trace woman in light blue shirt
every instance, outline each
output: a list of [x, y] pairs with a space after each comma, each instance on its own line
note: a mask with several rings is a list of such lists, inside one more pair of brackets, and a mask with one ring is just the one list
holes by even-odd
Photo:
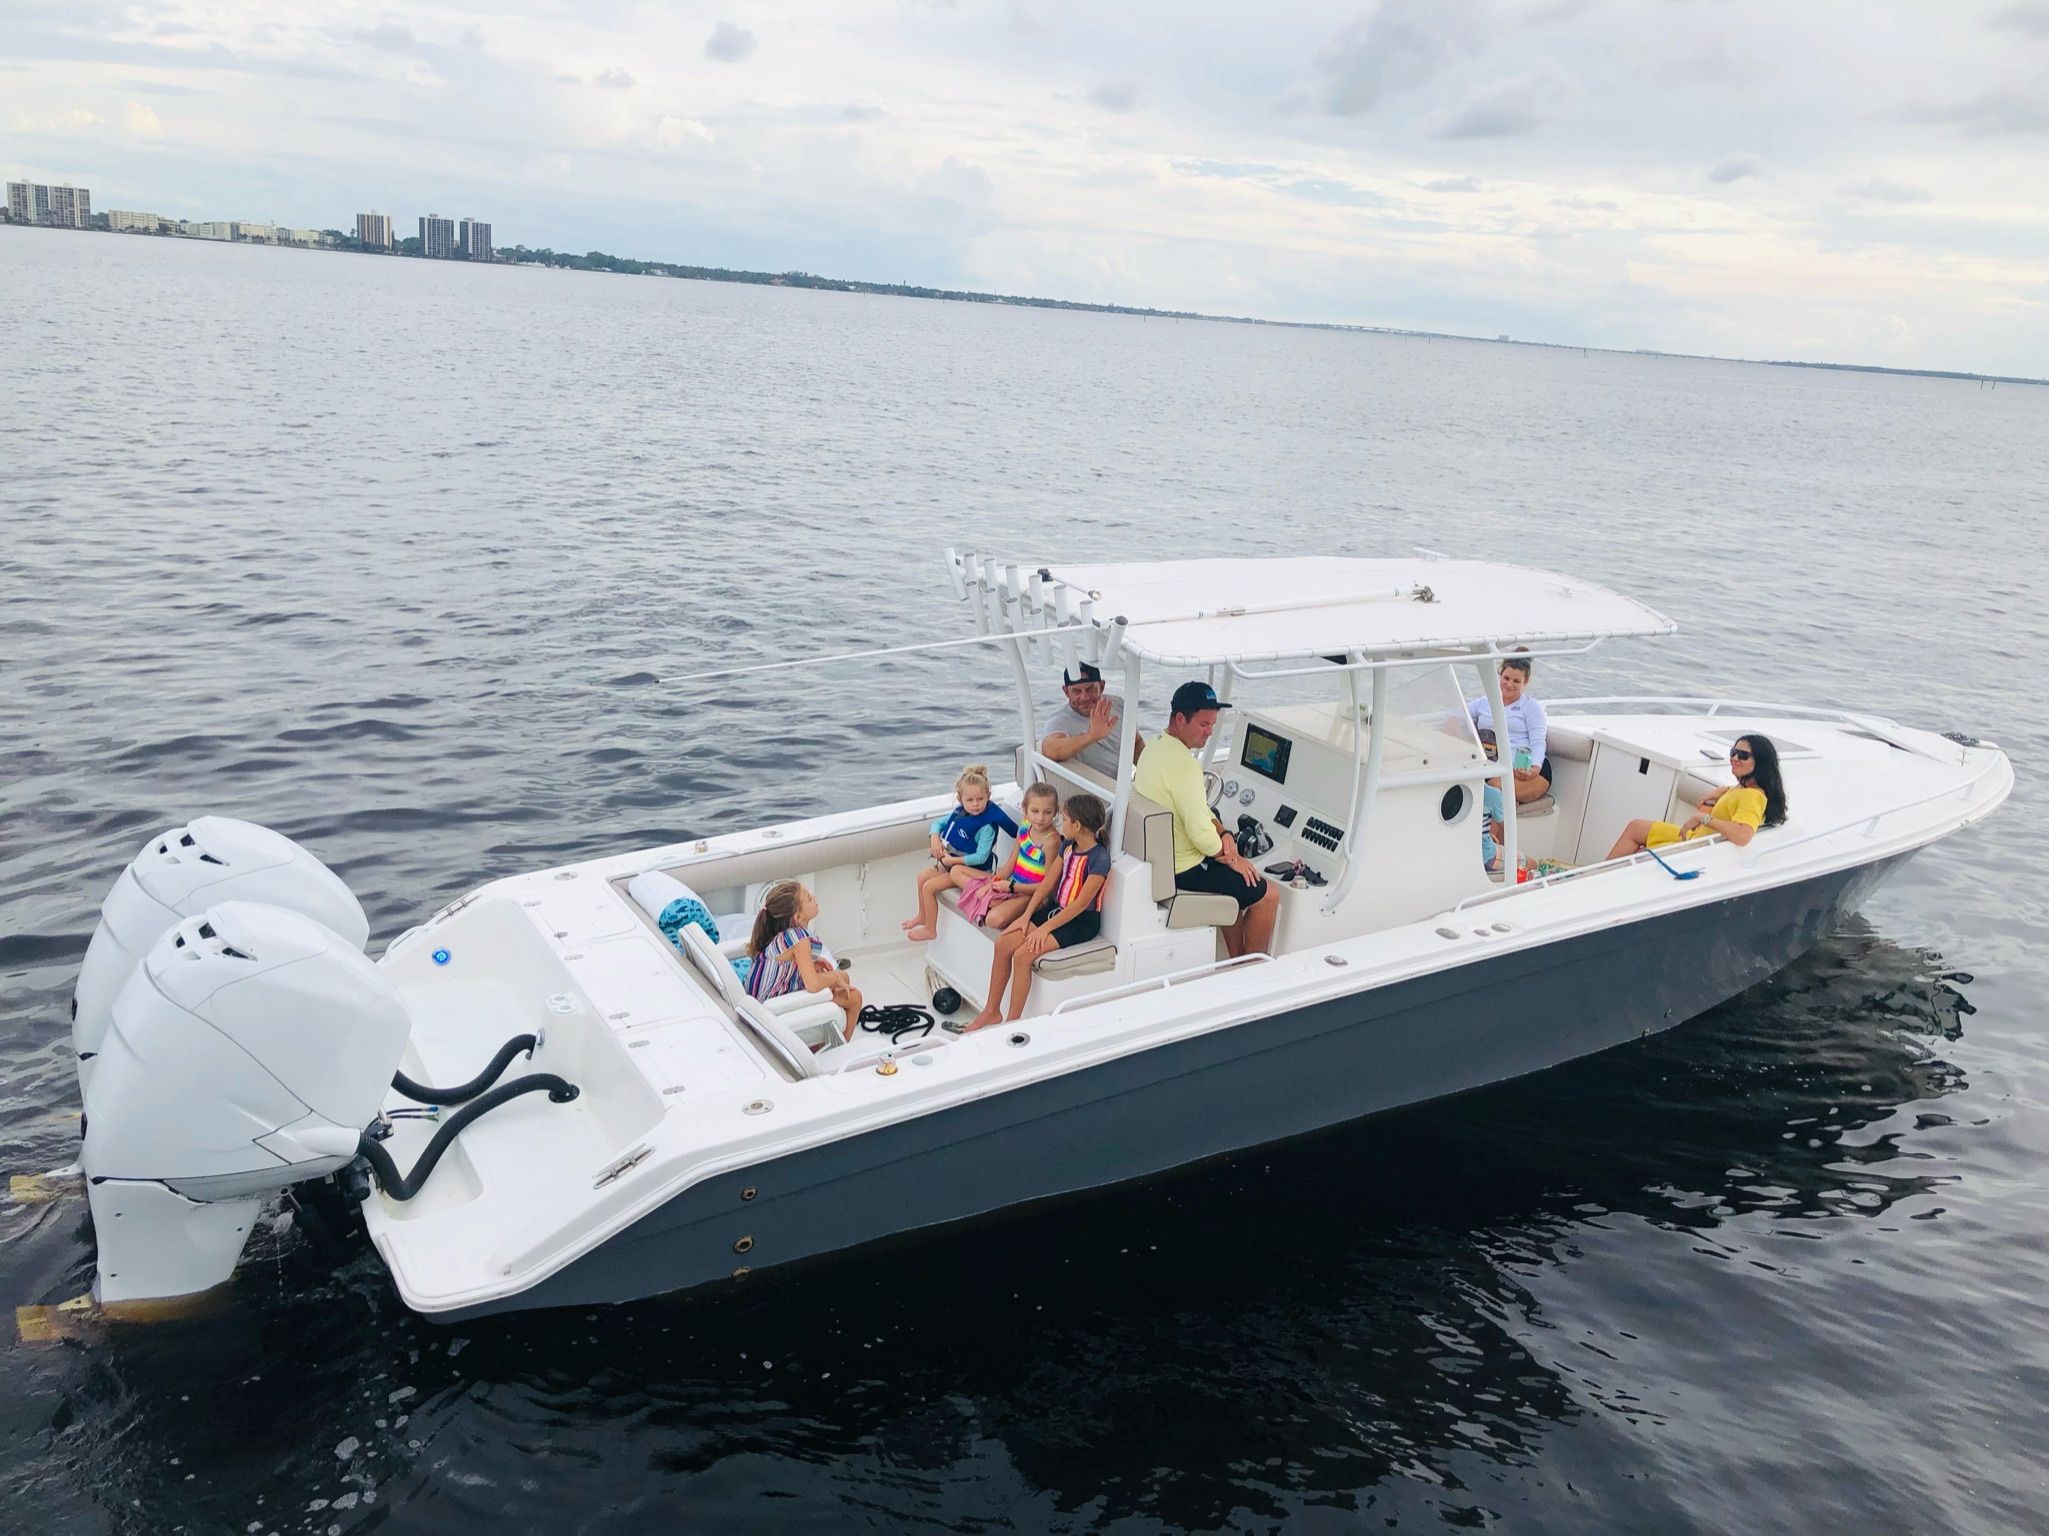
[[[1547, 753], [1547, 719], [1543, 704], [1527, 691], [1531, 673], [1531, 661], [1518, 655], [1503, 659], [1499, 668], [1500, 685], [1514, 758], [1513, 777], [1516, 803], [1529, 803], [1550, 792], [1553, 770]], [[1492, 729], [1492, 710], [1485, 696], [1467, 700], [1467, 711], [1477, 729]]]

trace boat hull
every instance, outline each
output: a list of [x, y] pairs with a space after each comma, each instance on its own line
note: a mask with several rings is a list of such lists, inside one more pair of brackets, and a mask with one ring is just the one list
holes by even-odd
[[1907, 855], [1524, 949], [1504, 951], [1446, 970], [1179, 1041], [703, 1181], [532, 1288], [473, 1308], [429, 1314], [446, 1321], [514, 1310], [637, 1300], [1054, 1197], [1113, 1186], [1547, 1069], [1673, 1027], [1748, 989], [1805, 953]]

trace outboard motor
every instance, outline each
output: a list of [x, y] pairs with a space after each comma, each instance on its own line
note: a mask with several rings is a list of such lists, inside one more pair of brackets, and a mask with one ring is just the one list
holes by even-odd
[[227, 817], [204, 816], [149, 840], [121, 875], [103, 902], [100, 922], [84, 958], [74, 997], [73, 1032], [82, 1095], [88, 1090], [117, 995], [157, 938], [180, 920], [229, 899], [266, 902], [313, 918], [359, 951], [368, 942], [368, 924], [360, 904], [340, 878], [293, 840], [259, 825]]
[[[360, 951], [361, 930], [344, 935], [309, 917], [271, 905], [232, 900], [182, 920], [158, 938], [114, 998], [96, 1061], [82, 1161], [99, 1246], [94, 1296], [102, 1303], [185, 1295], [228, 1279], [264, 1200], [291, 1185], [336, 1171], [356, 1159], [362, 1130], [378, 1116], [409, 1035], [409, 1017], [394, 984]], [[206, 822], [193, 823], [194, 846], [213, 846]]]

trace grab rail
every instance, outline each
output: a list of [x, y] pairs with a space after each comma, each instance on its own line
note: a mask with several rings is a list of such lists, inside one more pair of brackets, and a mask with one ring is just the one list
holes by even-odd
[[[1462, 899], [1450, 911], [1456, 914], [1472, 906], [1539, 889], [1598, 872], [1639, 864], [1657, 857], [1652, 850], [1644, 849], [1635, 853], [1568, 869], [1527, 881], [1512, 883]], [[1666, 845], [1665, 854], [1676, 854], [1726, 841], [1720, 833], [1714, 833], [1704, 837]]]
[[1832, 707], [1775, 701], [1738, 700], [1706, 696], [1606, 695], [1545, 700], [1547, 711], [1586, 707], [1651, 706], [1674, 709], [1703, 710], [1712, 718], [1733, 711], [1769, 715], [1793, 716], [1846, 724], [1866, 729], [1875, 725], [1902, 730], [1901, 723], [1893, 719], [1864, 712], [1854, 712]]
[[1584, 655], [1604, 642], [1602, 637], [1576, 645], [1560, 645], [1541, 649], [1504, 652], [1492, 643], [1485, 646], [1413, 656], [1384, 657], [1344, 663], [1322, 662], [1312, 665], [1254, 670], [1233, 659], [1224, 663], [1231, 674], [1247, 680], [1259, 681], [1307, 676], [1327, 677], [1343, 673], [1392, 670], [1402, 668], [1481, 663], [1505, 659], [1511, 654], [1525, 658], [1566, 658]]
[[1072, 1008], [1085, 1007], [1154, 989], [1164, 990], [1198, 977], [1212, 975], [1232, 968], [1271, 961], [1273, 957], [1263, 952], [1255, 952], [1156, 977], [1124, 984], [1104, 991], [1067, 999], [1056, 1005], [1046, 1017], [1057, 1017]]
[[[1106, 792], [1099, 783], [1070, 768], [1064, 762], [1048, 758], [1034, 746], [1027, 751], [1028, 762], [1040, 772], [1064, 779], [1083, 791], [1101, 798]], [[1029, 786], [1019, 785], [1020, 792]]]

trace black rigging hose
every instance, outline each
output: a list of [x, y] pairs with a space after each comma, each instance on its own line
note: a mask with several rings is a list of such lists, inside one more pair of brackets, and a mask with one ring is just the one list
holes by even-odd
[[580, 1090], [559, 1076], [544, 1073], [527, 1075], [493, 1089], [472, 1100], [440, 1126], [410, 1173], [401, 1177], [393, 1157], [367, 1131], [359, 1139], [358, 1153], [369, 1163], [383, 1192], [393, 1200], [404, 1202], [416, 1195], [456, 1135], [469, 1124], [494, 1108], [528, 1093], [545, 1089], [553, 1102], [566, 1103], [578, 1097]]
[[437, 1088], [415, 1082], [402, 1072], [395, 1073], [392, 1084], [395, 1090], [421, 1103], [436, 1105], [455, 1105], [473, 1099], [497, 1079], [512, 1059], [522, 1051], [531, 1052], [538, 1042], [534, 1034], [520, 1034], [506, 1041], [483, 1071], [468, 1082], [449, 1088]]
[[867, 1004], [861, 1009], [858, 1020], [861, 1031], [889, 1034], [893, 1046], [903, 1044], [906, 1039], [920, 1039], [930, 1034], [935, 1022], [933, 1015], [924, 1008], [905, 1004]]

